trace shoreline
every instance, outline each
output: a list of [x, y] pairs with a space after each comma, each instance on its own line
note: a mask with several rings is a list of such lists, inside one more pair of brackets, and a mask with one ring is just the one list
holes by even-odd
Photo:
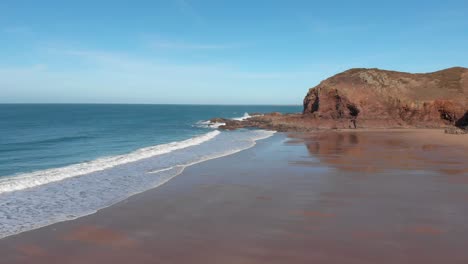
[[[451, 164], [459, 160], [464, 161], [467, 146], [439, 140], [442, 130], [395, 130], [406, 133], [380, 133], [368, 130], [360, 131], [352, 130], [330, 131], [304, 134], [278, 133], [267, 139], [259, 141], [256, 146], [231, 155], [190, 166], [183, 173], [161, 186], [130, 197], [90, 215], [0, 239], [0, 252], [8, 263], [27, 263], [27, 259], [42, 263], [99, 263], [110, 260], [120, 264], [136, 259], [141, 263], [152, 263], [155, 259], [177, 263], [213, 263], [213, 259], [251, 263], [275, 262], [305, 263], [312, 260], [338, 263], [338, 256], [329, 256], [332, 252], [350, 257], [350, 262], [369, 263], [376, 261], [393, 264], [390, 260], [404, 260], [403, 253], [395, 248], [376, 248], [380, 255], [370, 252], [377, 250], [368, 239], [376, 239], [381, 244], [401, 242], [407, 248], [414, 247], [418, 238], [411, 238], [410, 242], [399, 241], [408, 236], [425, 237], [431, 242], [418, 246], [419, 250], [431, 249], [440, 253], [432, 262], [420, 253], [413, 258], [427, 260], [432, 263], [451, 253], [453, 259], [468, 260], [464, 252], [451, 252], [445, 245], [437, 251], [431, 243], [443, 237], [453, 246], [466, 239], [468, 230], [458, 219], [465, 217], [461, 212], [453, 219], [423, 211], [430, 223], [415, 223], [410, 211], [403, 212], [403, 219], [395, 219], [391, 212], [399, 207], [398, 197], [390, 200], [378, 192], [384, 182], [389, 182], [388, 188], [401, 186], [391, 192], [407, 194], [417, 200], [406, 206], [420, 212], [417, 201], [423, 198], [442, 208], [450, 200], [452, 206], [463, 206], [461, 198], [453, 194], [466, 192], [468, 169], [463, 163]], [[368, 219], [365, 224], [384, 230], [352, 230], [333, 221], [346, 222], [353, 227], [360, 226], [359, 218], [370, 213], [358, 207], [346, 207], [357, 200], [366, 208], [381, 208], [383, 215], [408, 226], [402, 231], [396, 225], [381, 226], [388, 221], [378, 216]], [[388, 164], [381, 164], [382, 156], [375, 156], [380, 150], [379, 145], [391, 153], [405, 150], [406, 155]], [[348, 240], [347, 232], [358, 241], [352, 248], [364, 254], [354, 254], [335, 243]], [[451, 191], [450, 197], [442, 198], [444, 193], [431, 197], [419, 189], [423, 187], [444, 192]], [[422, 162], [429, 178], [427, 182], [416, 176]], [[302, 243], [310, 243], [328, 254], [311, 253]], [[395, 169], [401, 170], [406, 176], [395, 174], [390, 182], [385, 175]], [[407, 184], [409, 179], [417, 183], [418, 189], [411, 190], [411, 186], [402, 188], [400, 182]], [[448, 222], [460, 230], [458, 235], [448, 231]], [[361, 194], [351, 191], [361, 189], [360, 184], [372, 186]], [[414, 132], [425, 132], [427, 137], [414, 136]], [[397, 237], [387, 237], [386, 232], [397, 232]], [[353, 164], [347, 164], [348, 159], [353, 159]], [[283, 248], [286, 253], [280, 253], [279, 248]], [[393, 255], [388, 262], [384, 258]], [[342, 183], [349, 187], [341, 189]], [[444, 237], [448, 233], [453, 237]], [[459, 138], [464, 135], [453, 135]]]
[[[121, 196], [107, 202], [109, 204], [83, 211], [64, 212], [51, 219], [45, 220], [41, 224], [37, 224], [33, 227], [29, 226], [27, 230], [16, 231], [0, 238], [1, 239], [46, 227], [52, 225], [63, 222], [71, 221], [94, 214], [102, 210], [112, 206], [141, 193], [157, 188], [161, 186], [183, 173], [185, 169], [191, 166], [211, 160], [216, 159], [235, 154], [255, 146], [257, 141], [271, 137], [276, 132], [272, 131], [255, 131], [249, 134], [251, 137], [244, 138], [244, 143], [232, 149], [210, 153], [208, 156], [204, 156], [199, 159], [191, 160], [187, 163], [178, 164], [160, 169], [150, 171], [151, 174], [168, 173], [167, 175], [162, 175], [162, 178], [158, 179], [156, 183], [150, 182], [152, 187], [145, 187], [142, 189], [136, 189], [131, 192], [125, 191]], [[79, 181], [81, 177], [94, 177], [93, 172], [85, 174], [68, 176], [58, 181], [49, 182], [35, 187], [44, 189], [39, 194], [46, 192], [55, 191], [46, 189], [49, 186], [46, 184], [62, 184], [65, 180]], [[177, 142], [179, 145], [191, 140], [196, 140], [207, 136], [214, 133], [216, 135], [208, 139], [208, 141], [221, 133], [217, 129], [200, 136], [192, 138], [188, 140]], [[16, 193], [16, 190], [5, 194], [9, 199], [21, 198], [22, 192]], [[135, 161], [122, 164], [124, 166], [132, 166], [140, 161], [146, 159], [140, 159]], [[112, 166], [106, 169], [112, 172], [119, 171], [119, 166]], [[154, 149], [163, 146], [171, 145], [172, 143], [161, 145], [153, 147], [140, 149]], [[162, 156], [156, 155], [152, 157], [153, 161], [160, 159]], [[199, 143], [195, 142], [191, 147], [196, 147], [200, 144], [207, 142], [207, 141]], [[116, 159], [122, 156], [109, 157], [109, 159]], [[138, 153], [138, 151], [134, 151], [129, 154]], [[185, 149], [185, 146], [179, 149]], [[173, 153], [170, 150], [168, 154]], [[67, 167], [58, 169], [58, 170], [67, 168]], [[103, 170], [97, 170], [98, 173]], [[178, 147], [176, 146], [173, 143], [173, 147]], [[134, 167], [134, 170], [139, 169]], [[25, 202], [20, 200], [18, 202]], [[28, 178], [23, 180], [29, 180]], [[175, 151], [179, 150], [176, 148]]]
[[[445, 133], [443, 128], [357, 128], [355, 129], [325, 129], [317, 130], [313, 132], [294, 132], [284, 133], [291, 134], [296, 134], [319, 133], [335, 132], [340, 133], [354, 133], [352, 132], [360, 133], [365, 132], [372, 133], [370, 132], [389, 133], [417, 133], [422, 132], [423, 138], [416, 137], [412, 139], [422, 142], [429, 140], [427, 137], [431, 137], [435, 140], [441, 144], [445, 144], [455, 146], [462, 146], [468, 148], [468, 134], [449, 134]], [[426, 135], [426, 137], [423, 136]]]
[[401, 129], [446, 129], [447, 134], [468, 134], [468, 126], [464, 125], [463, 116], [459, 122], [453, 123], [441, 120], [425, 123], [421, 121], [414, 123], [398, 120], [393, 118], [385, 119], [363, 119], [354, 117], [342, 118], [323, 118], [314, 114], [294, 113], [284, 114], [277, 112], [263, 114], [257, 113], [251, 113], [251, 118], [240, 120], [235, 120], [223, 118], [213, 118], [209, 120], [213, 124], [218, 124], [218, 127], [223, 130], [235, 130], [241, 128], [254, 128], [270, 130], [274, 130], [280, 132], [300, 132], [305, 133], [324, 130], [330, 131], [339, 130], [363, 130], [384, 129], [388, 130]]

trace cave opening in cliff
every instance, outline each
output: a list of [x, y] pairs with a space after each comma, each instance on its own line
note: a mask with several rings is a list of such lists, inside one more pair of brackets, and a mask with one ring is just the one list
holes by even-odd
[[458, 120], [456, 121], [455, 125], [460, 128], [464, 129], [468, 129], [468, 111], [466, 111], [466, 112], [463, 117], [462, 117]]
[[356, 118], [359, 115], [360, 111], [354, 104], [348, 104], [347, 107], [351, 116]]

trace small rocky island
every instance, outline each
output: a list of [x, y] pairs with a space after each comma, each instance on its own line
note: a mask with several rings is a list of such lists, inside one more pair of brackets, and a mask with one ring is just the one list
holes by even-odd
[[435, 72], [423, 74], [416, 74], [376, 69], [351, 69], [329, 78], [309, 90], [303, 101], [303, 112], [295, 114], [283, 114], [277, 113], [261, 114], [251, 113], [252, 117], [241, 121], [222, 118], [214, 118], [210, 122], [225, 123], [218, 128], [231, 130], [241, 128], [252, 127], [282, 131], [310, 131], [320, 129], [378, 128], [445, 128], [448, 133], [466, 133], [468, 126], [468, 68], [455, 67]]

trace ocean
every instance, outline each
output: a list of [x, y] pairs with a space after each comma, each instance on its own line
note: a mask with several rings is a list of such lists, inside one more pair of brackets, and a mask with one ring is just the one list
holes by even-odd
[[301, 106], [225, 106], [203, 105], [133, 105], [65, 104], [0, 104], [0, 238], [59, 222], [73, 219], [90, 214], [123, 200], [135, 194], [157, 187], [178, 175], [188, 166], [212, 159], [232, 154], [254, 146], [256, 141], [270, 137], [275, 132], [260, 130], [221, 131], [217, 129], [220, 124], [212, 124], [208, 120], [214, 117], [240, 119], [249, 118], [248, 113], [260, 113], [273, 112], [292, 113], [302, 111]]

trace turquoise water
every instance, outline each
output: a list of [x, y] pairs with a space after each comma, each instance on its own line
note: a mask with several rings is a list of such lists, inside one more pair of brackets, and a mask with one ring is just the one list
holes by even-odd
[[213, 117], [241, 118], [249, 117], [245, 113], [260, 112], [301, 112], [301, 106], [206, 106], [184, 105], [48, 105], [11, 104], [0, 106], [0, 238], [57, 222], [72, 219], [89, 214], [127, 198], [132, 195], [158, 186], [178, 175], [188, 166], [211, 159], [229, 155], [254, 146], [256, 141], [272, 136], [274, 132], [258, 130], [218, 131], [215, 125], [206, 121]]
[[197, 122], [215, 117], [241, 117], [247, 112], [298, 112], [302, 110], [297, 106], [201, 106], [179, 105], [40, 105], [17, 105], [0, 105], [0, 177], [24, 172], [28, 172], [67, 165], [91, 160], [104, 156], [123, 154], [141, 148], [154, 145], [186, 139], [209, 132], [209, 128], [197, 126]]

